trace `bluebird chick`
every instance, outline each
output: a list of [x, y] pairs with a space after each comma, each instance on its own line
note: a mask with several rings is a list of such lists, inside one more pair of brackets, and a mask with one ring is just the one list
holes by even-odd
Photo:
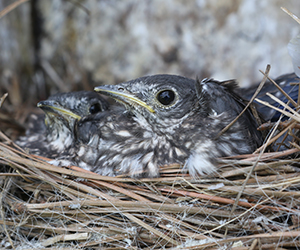
[[30, 153], [50, 158], [54, 158], [63, 155], [69, 148], [74, 146], [74, 127], [75, 121], [81, 119], [84, 115], [95, 114], [109, 109], [107, 101], [97, 93], [90, 91], [77, 91], [79, 92], [60, 93], [52, 96], [45, 100], [38, 103], [37, 106], [45, 112], [45, 117], [44, 122], [38, 119], [35, 120], [32, 128], [28, 130], [27, 135], [19, 138], [16, 142], [19, 146], [26, 148]]
[[154, 177], [159, 175], [159, 166], [174, 163], [180, 163], [187, 169], [192, 176], [196, 176], [215, 171], [217, 167], [216, 158], [226, 156], [240, 154], [251, 153], [262, 143], [261, 134], [256, 130], [257, 124], [252, 114], [249, 110], [242, 116], [224, 133], [220, 133], [240, 112], [245, 106], [244, 100], [235, 93], [236, 85], [234, 81], [220, 82], [210, 79], [200, 81], [174, 75], [155, 75], [140, 78], [116, 85], [110, 85], [95, 87], [96, 91], [113, 98], [124, 105], [127, 111], [105, 112], [87, 116], [77, 121], [75, 125], [75, 134], [77, 145], [72, 161], [79, 166], [103, 175], [113, 176], [123, 174], [135, 177]]

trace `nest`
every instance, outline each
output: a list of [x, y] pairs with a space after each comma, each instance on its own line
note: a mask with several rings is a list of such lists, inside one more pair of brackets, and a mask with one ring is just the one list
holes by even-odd
[[29, 249], [36, 248], [51, 249], [55, 248], [64, 249], [190, 249], [296, 249], [300, 247], [299, 230], [300, 183], [299, 166], [300, 159], [297, 155], [300, 149], [297, 143], [298, 138], [293, 133], [299, 129], [298, 113], [288, 109], [287, 104], [285, 114], [291, 118], [288, 122], [278, 124], [283, 133], [288, 133], [295, 138], [292, 148], [281, 152], [263, 153], [267, 146], [278, 139], [278, 135], [268, 140], [255, 154], [224, 158], [218, 160], [219, 168], [215, 176], [205, 176], [194, 178], [183, 172], [182, 167], [176, 164], [161, 167], [161, 178], [143, 179], [133, 179], [122, 176], [116, 177], [106, 177], [72, 166], [64, 168], [54, 166], [39, 157], [27, 154], [1, 132], [0, 137], [0, 164], [2, 168], [0, 175], [1, 192], [0, 197], [0, 246], [5, 249]]
[[54, 247], [68, 249], [80, 248], [99, 249], [170, 249], [178, 247], [186, 249], [219, 249], [226, 246], [236, 249], [274, 249], [300, 246], [299, 215], [299, 189], [300, 179], [296, 166], [300, 158], [284, 159], [289, 155], [299, 151], [297, 147], [283, 152], [267, 153], [259, 155], [238, 156], [241, 159], [220, 159], [218, 176], [207, 178], [193, 178], [183, 172], [178, 165], [165, 166], [161, 170], [161, 177], [152, 179], [133, 179], [122, 177], [105, 177], [73, 167], [69, 169], [54, 166], [14, 148], [2, 142], [0, 148], [1, 164], [7, 166], [8, 170], [0, 174], [2, 190], [0, 198], [1, 208], [0, 214], [2, 231], [2, 246], [9, 248], [21, 246], [25, 249]]

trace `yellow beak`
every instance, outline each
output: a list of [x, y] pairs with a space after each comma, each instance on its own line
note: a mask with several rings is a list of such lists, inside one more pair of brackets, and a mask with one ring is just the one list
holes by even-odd
[[71, 117], [75, 119], [81, 119], [81, 116], [80, 116], [65, 108], [61, 106], [56, 102], [52, 100], [44, 100], [46, 101], [42, 101], [37, 104], [37, 107], [42, 108], [44, 112], [48, 113], [49, 112], [55, 114], [60, 115], [64, 117]]
[[100, 92], [117, 100], [125, 103], [130, 104], [134, 103], [139, 105], [145, 108], [151, 112], [151, 113], [155, 113], [155, 111], [147, 104], [143, 101], [133, 95], [132, 94], [123, 92], [124, 91], [117, 90], [115, 89], [119, 87], [115, 85], [108, 85], [104, 86], [100, 86], [93, 89], [97, 92]]

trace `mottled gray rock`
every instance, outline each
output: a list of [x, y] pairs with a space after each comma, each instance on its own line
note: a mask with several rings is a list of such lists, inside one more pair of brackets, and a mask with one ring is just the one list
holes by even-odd
[[[206, 0], [191, 1], [179, 0], [161, 0], [143, 1], [134, 0], [120, 1], [116, 0], [100, 1], [82, 0], [77, 6], [71, 1], [54, 0], [50, 1], [42, 0], [37, 3], [42, 21], [30, 22], [30, 10], [32, 5], [28, 2], [21, 5], [0, 20], [0, 70], [4, 71], [28, 73], [31, 78], [25, 84], [47, 82], [48, 91], [91, 88], [90, 79], [107, 84], [123, 81], [150, 74], [167, 73], [178, 74], [190, 77], [214, 77], [220, 80], [235, 78], [244, 86], [262, 79], [259, 69], [264, 70], [267, 64], [272, 64], [271, 77], [294, 71], [287, 49], [287, 45], [290, 39], [299, 33], [299, 25], [280, 9], [282, 5], [300, 16], [300, 1], [296, 0], [287, 1], [281, 0], [236, 0], [228, 1]], [[40, 26], [44, 32], [39, 42], [40, 50], [32, 46], [31, 27]], [[47, 73], [35, 73], [32, 64], [38, 62]], [[0, 5], [1, 9], [12, 2], [5, 0]]]

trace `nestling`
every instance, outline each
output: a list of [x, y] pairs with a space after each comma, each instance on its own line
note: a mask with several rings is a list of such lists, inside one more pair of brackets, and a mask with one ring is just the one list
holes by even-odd
[[154, 177], [159, 175], [159, 166], [174, 163], [180, 163], [194, 176], [213, 172], [217, 167], [216, 158], [230, 155], [252, 153], [261, 144], [262, 140], [260, 133], [256, 130], [256, 122], [250, 111], [246, 112], [232, 127], [223, 134], [219, 135], [220, 131], [234, 119], [245, 106], [244, 102], [234, 91], [235, 83], [231, 81], [227, 82], [219, 82], [209, 79], [201, 81], [174, 75], [156, 75], [144, 77], [120, 84], [96, 87], [95, 90], [112, 97], [126, 106], [127, 112], [104, 112], [86, 117], [77, 122], [75, 132], [78, 143], [78, 149], [73, 160], [77, 165], [103, 175], [113, 175], [126, 174], [132, 176], [141, 176]]

